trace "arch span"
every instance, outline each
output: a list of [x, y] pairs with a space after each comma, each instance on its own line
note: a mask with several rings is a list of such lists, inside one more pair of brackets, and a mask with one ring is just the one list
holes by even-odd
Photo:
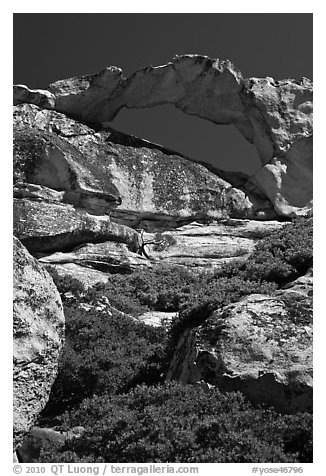
[[[300, 152], [300, 166], [293, 162], [293, 155], [287, 153], [310, 138], [312, 133], [312, 83], [309, 79], [275, 81], [272, 77], [244, 79], [241, 73], [227, 60], [213, 59], [198, 55], [177, 56], [170, 62], [163, 66], [144, 68], [125, 79], [120, 69], [113, 66], [106, 68], [98, 74], [67, 79], [55, 82], [49, 86], [47, 91], [32, 91], [22, 85], [15, 87], [15, 98], [16, 104], [27, 102], [64, 113], [84, 122], [102, 127], [109, 125], [122, 108], [144, 108], [165, 104], [172, 104], [185, 113], [209, 120], [215, 124], [233, 124], [249, 142], [255, 145], [261, 162], [261, 169], [253, 181], [255, 187], [272, 201], [278, 214], [292, 214], [303, 202], [308, 204], [312, 197], [312, 186], [306, 186], [311, 183], [312, 156], [302, 152], [312, 149], [304, 145]], [[295, 186], [300, 187], [304, 184], [305, 196], [297, 203], [295, 196], [282, 179], [284, 174], [295, 176]]]

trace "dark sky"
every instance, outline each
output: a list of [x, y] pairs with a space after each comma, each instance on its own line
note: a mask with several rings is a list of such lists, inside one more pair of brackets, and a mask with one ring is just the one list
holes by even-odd
[[[96, 73], [106, 66], [114, 65], [122, 68], [125, 76], [145, 66], [165, 64], [176, 54], [193, 53], [203, 54], [214, 58], [229, 59], [240, 69], [245, 77], [254, 77], [272, 76], [276, 79], [308, 77], [312, 79], [312, 14], [285, 13], [275, 14], [224, 14], [214, 13], [192, 14], [188, 13], [174, 14], [139, 14], [135, 13], [117, 14], [104, 13], [100, 14], [31, 14], [14, 14], [14, 83], [25, 84], [32, 88], [45, 88], [50, 82], [77, 75]], [[217, 126], [207, 121], [182, 113], [172, 106], [165, 105], [149, 109], [131, 110], [122, 110], [111, 126], [116, 128], [164, 145], [199, 160], [204, 160], [224, 169], [251, 172], [257, 168], [258, 158], [255, 149], [231, 126]]]

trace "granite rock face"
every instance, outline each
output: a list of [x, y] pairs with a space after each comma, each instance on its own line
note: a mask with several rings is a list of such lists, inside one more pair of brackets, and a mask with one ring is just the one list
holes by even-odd
[[248, 296], [237, 302], [215, 311], [202, 326], [195, 329], [187, 329], [181, 336], [167, 377], [185, 383], [199, 382], [205, 385], [213, 385], [227, 391], [240, 391], [255, 403], [266, 403], [283, 412], [312, 411], [312, 277], [310, 271], [307, 276], [300, 278], [272, 296], [256, 294]]
[[[253, 218], [265, 220], [276, 216], [270, 201], [255, 194], [248, 194], [219, 177], [203, 165], [180, 156], [160, 146], [108, 129], [98, 131], [58, 112], [29, 104], [14, 106], [14, 232], [31, 253], [47, 265], [50, 272], [56, 268], [60, 274], [77, 278], [87, 286], [105, 280], [105, 274], [113, 272], [131, 272], [136, 269], [150, 267], [161, 261], [200, 268], [219, 266], [229, 260], [245, 258], [252, 249], [255, 240], [234, 236], [234, 225], [230, 226], [232, 238], [217, 237], [228, 233], [216, 224], [209, 228], [211, 221]], [[157, 233], [172, 229], [172, 241], [178, 241], [178, 245], [173, 247], [170, 242], [163, 252], [154, 246], [146, 247], [150, 260], [140, 254], [141, 239], [139, 232], [145, 229], [144, 240], [155, 242]], [[195, 220], [208, 223], [206, 232], [194, 232], [187, 237], [185, 226]], [[260, 227], [271, 231], [281, 223], [261, 221]]]
[[56, 376], [59, 356], [64, 337], [64, 318], [60, 296], [49, 274], [28, 252], [24, 246], [15, 237], [14, 242], [14, 303], [13, 307], [14, 337], [14, 374], [13, 378], [14, 400], [14, 452], [21, 443], [47, 402], [51, 388]]
[[82, 436], [85, 431], [84, 427], [77, 426], [66, 432], [60, 432], [50, 428], [39, 427], [35, 426], [31, 430], [28, 435], [23, 444], [19, 449], [19, 455], [21, 462], [28, 463], [35, 463], [39, 461], [41, 449], [44, 444], [53, 445], [54, 447], [63, 446], [66, 442], [73, 438], [78, 438]]
[[71, 205], [59, 203], [46, 203], [43, 201], [36, 201], [25, 198], [19, 199], [14, 199], [14, 233], [32, 253], [62, 251], [66, 251], [89, 242], [93, 242], [97, 243], [101, 242], [112, 241], [127, 244], [132, 251], [137, 251], [138, 233], [134, 230], [128, 227], [111, 222], [109, 216], [102, 216], [92, 215], [82, 210], [77, 210]]
[[[111, 242], [108, 241], [103, 243], [88, 243], [70, 252], [58, 252], [39, 258], [40, 263], [47, 264], [59, 265], [73, 264], [79, 268], [80, 266], [88, 268], [87, 273], [89, 273], [89, 268], [106, 273], [130, 273], [137, 269], [144, 269], [152, 267], [151, 261], [140, 255], [129, 250], [126, 244], [113, 241]], [[86, 272], [84, 268], [84, 273]]]
[[153, 262], [174, 265], [181, 265], [200, 270], [218, 268], [227, 263], [233, 261], [241, 262], [248, 258], [259, 240], [282, 228], [287, 223], [275, 221], [267, 221], [227, 219], [211, 223], [207, 225], [195, 222], [170, 230], [154, 233], [144, 233], [144, 242], [154, 243], [146, 246], [145, 250]]
[[110, 214], [117, 222], [131, 226], [141, 226], [143, 222], [154, 221], [154, 226], [160, 224], [164, 226], [170, 222], [177, 224], [194, 219], [246, 218], [261, 214], [263, 218], [275, 217], [271, 202], [237, 188], [207, 169], [204, 165], [188, 159], [158, 145], [109, 129], [97, 131], [54, 111], [48, 111], [32, 105], [23, 104], [14, 108], [14, 149], [15, 155], [14, 170], [15, 194], [20, 197], [32, 183], [47, 189], [38, 194], [49, 194], [48, 188], [52, 190], [52, 200], [68, 203], [97, 215]]
[[[232, 219], [224, 220], [207, 225], [195, 222], [170, 230], [142, 234], [143, 243], [151, 243], [144, 246], [146, 255], [141, 255], [133, 248], [135, 240], [140, 239], [138, 234], [130, 235], [130, 228], [110, 222], [105, 225], [110, 226], [111, 234], [106, 233], [104, 240], [112, 239], [101, 243], [83, 243], [70, 249], [62, 247], [64, 234], [60, 232], [57, 236], [57, 243], [51, 227], [52, 221], [49, 217], [49, 224], [44, 226], [51, 236], [43, 235], [45, 246], [43, 252], [34, 252], [39, 260], [51, 274], [54, 269], [61, 277], [68, 276], [76, 279], [87, 288], [99, 282], [105, 282], [107, 273], [130, 273], [138, 269], [149, 269], [159, 264], [184, 266], [195, 271], [200, 271], [217, 269], [231, 261], [240, 263], [247, 259], [258, 241], [285, 226], [285, 222], [270, 221], [238, 220]], [[25, 237], [25, 241], [31, 249], [38, 250], [42, 249], [43, 242], [37, 240], [35, 231], [32, 239]], [[122, 230], [128, 230], [124, 242], [117, 242], [123, 238]], [[58, 249], [54, 252], [50, 252], [50, 244], [54, 250], [54, 243]], [[74, 214], [71, 219], [77, 227], [76, 216]], [[23, 223], [23, 230], [26, 222], [30, 223], [32, 219], [28, 218]]]
[[[117, 189], [96, 163], [90, 161], [73, 146], [56, 134], [45, 131], [38, 131], [28, 127], [16, 127], [14, 133], [14, 194], [18, 197], [26, 196], [36, 200], [39, 195], [39, 199], [58, 201], [72, 204], [77, 208], [81, 208], [99, 215], [109, 214], [115, 207], [121, 203], [121, 199]], [[39, 190], [38, 196], [36, 186]]]
[[[98, 283], [105, 283], [110, 273], [124, 274], [152, 268], [160, 264], [181, 265], [196, 271], [214, 270], [232, 261], [241, 263], [252, 253], [258, 241], [287, 225], [288, 218], [301, 215], [310, 216], [312, 209], [312, 83], [308, 80], [245, 79], [229, 61], [213, 60], [202, 56], [184, 55], [163, 66], [146, 68], [125, 79], [118, 68], [110, 67], [96, 75], [58, 81], [45, 90], [31, 90], [22, 85], [14, 87], [14, 232], [17, 238], [15, 242], [15, 298], [14, 307], [15, 339], [15, 449], [19, 447], [45, 405], [56, 374], [58, 357], [63, 338], [63, 314], [59, 295], [50, 276], [73, 284], [75, 279], [85, 291]], [[283, 412], [311, 411], [312, 402], [312, 274], [308, 273], [278, 291], [272, 296], [255, 294], [217, 310], [199, 328], [188, 328], [180, 337], [168, 374], [168, 379], [210, 387], [215, 386], [227, 391], [239, 390], [254, 403], [266, 403]], [[122, 108], [144, 108], [166, 103], [173, 104], [184, 112], [221, 124], [233, 124], [248, 141], [256, 146], [262, 165], [251, 178], [241, 173], [219, 171], [161, 146], [114, 130], [110, 123]], [[84, 310], [112, 316], [113, 308], [105, 295], [96, 302], [83, 302], [71, 292], [63, 292], [65, 299]], [[127, 315], [132, 321], [168, 328], [176, 313], [149, 311], [138, 317]], [[31, 437], [37, 442], [51, 435], [63, 442], [67, 438], [37, 427]]]
[[[244, 79], [242, 75], [230, 62], [197, 55], [176, 56], [172, 61], [162, 66], [145, 68], [126, 78], [122, 75], [122, 71], [114, 66], [106, 68], [96, 75], [71, 78], [55, 82], [48, 87], [48, 91], [37, 90], [33, 91], [22, 85], [14, 87], [14, 96], [15, 104], [29, 103], [61, 112], [75, 118], [84, 123], [93, 124], [101, 128], [106, 127], [122, 108], [141, 108], [164, 104], [173, 104], [184, 112], [204, 118], [218, 124], [233, 124], [247, 140], [255, 145], [261, 160], [261, 167], [245, 186], [247, 193], [254, 188], [264, 196], [271, 200], [277, 214], [281, 216], [289, 216], [308, 213], [311, 207], [312, 193], [312, 82], [306, 78], [299, 80], [285, 80], [277, 81], [270, 77]], [[288, 170], [286, 177], [295, 176], [295, 181], [305, 184], [299, 198], [292, 181], [285, 179], [284, 173]]]

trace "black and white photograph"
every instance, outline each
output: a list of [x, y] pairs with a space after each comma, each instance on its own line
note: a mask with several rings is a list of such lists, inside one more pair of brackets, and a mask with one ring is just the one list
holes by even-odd
[[[307, 3], [307, 13], [41, 13], [13, 12], [13, 448], [14, 473], [27, 474], [26, 467], [47, 474], [179, 473], [205, 475], [205, 465], [250, 463], [241, 474], [266, 474], [269, 468], [285, 468], [287, 473], [304, 473], [313, 459], [313, 72], [313, 16]], [[216, 466], [213, 474], [227, 475]]]

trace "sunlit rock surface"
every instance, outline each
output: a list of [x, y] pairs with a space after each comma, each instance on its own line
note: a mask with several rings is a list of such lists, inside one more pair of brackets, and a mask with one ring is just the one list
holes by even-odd
[[[90, 125], [95, 124], [98, 129], [109, 125], [121, 108], [141, 108], [164, 104], [173, 104], [184, 112], [204, 118], [218, 124], [233, 124], [247, 140], [255, 145], [261, 161], [262, 170], [258, 170], [253, 179], [246, 187], [248, 191], [254, 187], [271, 200], [278, 215], [287, 216], [310, 213], [312, 197], [312, 151], [310, 146], [312, 134], [312, 82], [306, 78], [298, 80], [288, 79], [277, 81], [270, 77], [244, 79], [241, 73], [227, 60], [213, 59], [198, 55], [177, 56], [164, 66], [143, 68], [126, 79], [120, 69], [112, 66], [106, 68], [98, 74], [61, 80], [49, 85], [48, 91], [32, 90], [20, 85], [14, 87], [14, 98], [15, 104], [29, 103], [61, 112]], [[289, 170], [288, 175], [296, 176], [295, 181], [305, 185], [298, 200], [293, 181], [284, 179], [284, 173]]]
[[310, 270], [307, 275], [287, 285], [286, 289], [279, 290], [272, 296], [258, 294], [250, 295], [237, 302], [215, 311], [202, 326], [195, 329], [187, 329], [180, 337], [167, 377], [185, 383], [201, 382], [228, 391], [240, 391], [255, 403], [272, 405], [279, 411], [292, 412], [312, 409], [312, 275]]
[[30, 252], [35, 253], [42, 252], [67, 251], [78, 246], [91, 242], [102, 242], [111, 241], [127, 244], [130, 249], [136, 251], [138, 247], [138, 233], [134, 230], [128, 227], [111, 222], [108, 216], [100, 216], [89, 214], [81, 210], [76, 210], [72, 205], [59, 203], [46, 203], [42, 201], [29, 200], [25, 198], [19, 199], [14, 199], [14, 233], [20, 239]]
[[[255, 194], [248, 194], [224, 180], [203, 165], [147, 141], [110, 130], [98, 131], [60, 113], [29, 104], [14, 106], [14, 232], [32, 254], [52, 270], [56, 265], [60, 274], [80, 278], [84, 273], [86, 286], [105, 281], [105, 274], [115, 272], [131, 272], [136, 269], [150, 267], [161, 262], [194, 267], [199, 269], [215, 267], [234, 259], [245, 259], [253, 248], [256, 238], [250, 238], [250, 229], [261, 228], [261, 237], [282, 226], [280, 222], [263, 220], [276, 216], [270, 201]], [[165, 233], [163, 250], [160, 247], [160, 232]], [[192, 232], [186, 232], [194, 219], [197, 224]], [[149, 241], [155, 243], [144, 247], [146, 255], [142, 251], [141, 245]], [[249, 225], [248, 217], [261, 220]], [[224, 225], [230, 218], [236, 221], [228, 226]]]
[[19, 446], [34, 423], [38, 415], [47, 403], [52, 385], [57, 374], [58, 360], [64, 337], [64, 318], [61, 299], [52, 279], [45, 269], [30, 255], [24, 246], [15, 237], [14, 242], [14, 264], [13, 268], [14, 284], [13, 322], [14, 326], [13, 348], [14, 365], [13, 374], [14, 406], [14, 451]]
[[270, 200], [263, 200], [256, 194], [249, 194], [227, 182], [201, 164], [181, 156], [161, 146], [109, 129], [98, 131], [78, 123], [60, 113], [40, 109], [36, 106], [24, 104], [14, 108], [14, 180], [16, 184], [16, 197], [24, 185], [33, 184], [52, 189], [57, 196], [55, 200], [71, 204], [95, 214], [110, 214], [117, 222], [135, 227], [147, 221], [162, 222], [163, 227], [170, 221], [174, 226], [190, 219], [248, 218], [260, 215], [264, 219], [274, 217], [275, 213]]
[[287, 223], [275, 221], [264, 221], [228, 219], [212, 223], [207, 225], [194, 222], [171, 230], [154, 233], [144, 233], [144, 242], [155, 243], [144, 247], [148, 255], [155, 262], [174, 265], [181, 265], [200, 270], [218, 268], [231, 261], [243, 261], [248, 257], [259, 240], [282, 228]]

